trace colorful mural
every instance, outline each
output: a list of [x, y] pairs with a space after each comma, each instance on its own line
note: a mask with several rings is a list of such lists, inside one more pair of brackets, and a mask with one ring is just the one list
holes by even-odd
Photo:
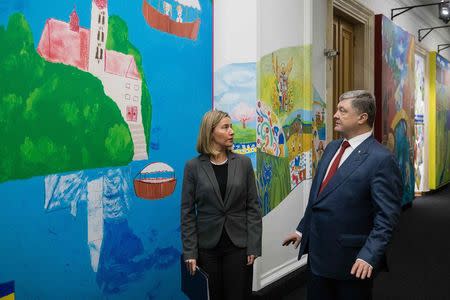
[[395, 154], [400, 167], [403, 179], [403, 191], [402, 204], [404, 205], [413, 201], [415, 184], [414, 173], [414, 118], [415, 84], [414, 70], [415, 64], [415, 48], [414, 37], [384, 16], [376, 15], [376, 29], [378, 36], [375, 55], [379, 61], [378, 66], [379, 70], [375, 70], [376, 80], [376, 97], [379, 101], [378, 105], [381, 110], [381, 132], [376, 132], [377, 138], [381, 136], [382, 142]]
[[431, 189], [437, 189], [450, 181], [450, 63], [444, 58], [434, 52], [430, 53], [430, 96], [429, 109], [430, 131], [430, 150], [429, 183]]
[[214, 73], [214, 108], [229, 113], [232, 119], [234, 134], [234, 152], [247, 155], [251, 158], [255, 168], [256, 164], [256, 63], [237, 63], [224, 66]]
[[[6, 142], [0, 151], [4, 158], [3, 162], [0, 166], [1, 171], [0, 182], [11, 179], [24, 178], [56, 172], [124, 164], [128, 163], [132, 160], [148, 159], [147, 149], [151, 114], [150, 95], [145, 82], [141, 77], [142, 70], [141, 55], [128, 40], [126, 24], [116, 15], [108, 19], [107, 5], [100, 9], [94, 4], [91, 15], [102, 15], [101, 19], [91, 18], [89, 30], [80, 26], [78, 14], [74, 8], [67, 22], [52, 18], [46, 19], [36, 51], [33, 46], [33, 37], [27, 22], [22, 14], [11, 15], [4, 37], [5, 41], [11, 40], [11, 47], [3, 47], [1, 64], [5, 71], [2, 75], [5, 86], [0, 93], [5, 120], [14, 119], [15, 123], [10, 122], [1, 128], [2, 136], [6, 137]], [[27, 54], [27, 59], [18, 59], [16, 63], [10, 64], [18, 52]], [[7, 78], [25, 77], [25, 81], [19, 80], [13, 84], [8, 83]], [[120, 49], [121, 52], [108, 49]], [[24, 87], [24, 82], [29, 83]]]
[[258, 82], [257, 123], [256, 127], [257, 139], [257, 171], [256, 175], [259, 195], [262, 203], [264, 215], [268, 213], [274, 208], [298, 185], [305, 180], [312, 178], [314, 169], [323, 152], [325, 140], [325, 103], [313, 89], [311, 78], [311, 45], [280, 49], [263, 57], [258, 64], [260, 77]]
[[314, 87], [313, 101], [312, 130], [312, 159], [311, 157], [312, 165], [312, 173], [315, 174], [315, 170], [317, 169], [318, 163], [322, 157], [324, 150], [326, 146], [326, 104]]
[[[57, 0], [40, 2], [13, 0], [1, 4], [0, 17], [0, 112], [0, 135], [5, 139], [0, 148], [2, 159], [0, 163], [0, 266], [0, 282], [14, 282], [6, 287], [0, 283], [0, 297], [15, 297], [22, 299], [181, 299], [185, 297], [180, 290], [179, 263], [181, 248], [179, 221], [180, 189], [175, 173], [183, 168], [186, 160], [195, 156], [196, 129], [203, 113], [211, 108], [212, 28], [212, 2], [208, 0], [197, 2], [202, 11], [195, 16], [198, 24], [195, 38], [185, 37], [169, 31], [157, 30], [148, 24], [142, 2], [118, 2], [102, 0], [62, 2]], [[166, 6], [172, 5], [179, 14], [177, 23], [189, 22], [190, 16], [185, 15], [190, 1], [166, 0]], [[46, 270], [38, 274], [29, 270]]]
[[425, 130], [425, 103], [424, 99], [425, 79], [425, 59], [421, 55], [415, 54], [415, 147], [414, 145], [415, 153], [415, 158], [414, 162], [415, 170], [415, 192], [421, 192], [425, 190], [425, 141], [426, 137]]
[[[281, 49], [263, 57], [258, 63], [238, 63], [226, 65], [215, 72], [214, 108], [229, 112], [231, 116], [235, 133], [235, 140], [234, 151], [250, 156], [256, 173], [258, 192], [264, 214], [268, 213], [286, 198], [293, 189], [302, 182], [311, 178], [324, 150], [326, 137], [325, 118], [325, 103], [312, 87], [310, 70], [311, 46], [302, 46]], [[258, 86], [256, 78], [259, 73]], [[257, 91], [259, 95], [257, 100]]]

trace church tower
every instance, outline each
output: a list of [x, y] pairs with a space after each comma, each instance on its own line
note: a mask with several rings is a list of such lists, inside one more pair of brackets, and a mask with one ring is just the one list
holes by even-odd
[[106, 42], [107, 38], [108, 26], [108, 6], [107, 0], [92, 0], [91, 20], [90, 33], [89, 58], [89, 72], [95, 75], [100, 76], [104, 73], [105, 65]]

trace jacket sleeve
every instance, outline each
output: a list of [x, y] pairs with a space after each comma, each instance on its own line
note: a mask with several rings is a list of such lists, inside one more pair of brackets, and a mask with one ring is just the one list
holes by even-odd
[[381, 162], [376, 172], [372, 177], [370, 183], [371, 189], [372, 203], [374, 210], [374, 216], [373, 227], [367, 239], [365, 244], [356, 257], [363, 260], [377, 269], [382, 258], [390, 241], [394, 229], [398, 222], [401, 210], [402, 188], [402, 179], [399, 167], [394, 156], [390, 155]]
[[181, 210], [181, 236], [183, 248], [183, 254], [185, 260], [190, 259], [197, 259], [198, 255], [197, 224], [196, 216], [195, 197], [195, 180], [191, 164], [191, 162], [187, 162], [185, 166], [184, 173], [182, 189]]
[[257, 196], [255, 177], [251, 161], [248, 157], [246, 170], [247, 184], [246, 210], [247, 218], [247, 254], [250, 255], [261, 256], [262, 232], [262, 218], [261, 211]]
[[310, 196], [308, 202], [304, 215], [300, 221], [296, 229], [296, 231], [297, 231], [303, 235], [305, 231], [305, 223], [308, 223], [309, 225], [309, 221], [311, 213], [311, 205], [312, 201]]
[[[311, 207], [314, 200], [311, 194], [309, 196], [307, 207], [306, 207], [304, 215], [300, 221], [296, 229], [296, 231], [297, 231], [303, 235], [305, 232], [305, 227], [307, 223], [309, 227], [309, 225], [311, 216]], [[314, 185], [317, 184], [317, 177], [315, 176], [312, 183], [310, 191], [310, 194], [313, 189]]]

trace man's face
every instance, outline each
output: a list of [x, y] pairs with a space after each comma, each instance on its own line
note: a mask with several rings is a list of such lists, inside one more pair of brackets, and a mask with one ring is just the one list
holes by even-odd
[[362, 119], [361, 118], [361, 114], [356, 110], [352, 106], [352, 99], [346, 99], [338, 102], [337, 110], [333, 117], [335, 122], [334, 130], [341, 133], [342, 135], [347, 136], [352, 135], [352, 133], [356, 132], [361, 124]]

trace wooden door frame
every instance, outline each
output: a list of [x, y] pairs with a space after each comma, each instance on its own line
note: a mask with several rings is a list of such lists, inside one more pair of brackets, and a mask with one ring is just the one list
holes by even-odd
[[[355, 83], [354, 85], [356, 89], [365, 89], [374, 92], [374, 12], [355, 0], [328, 0], [327, 5], [327, 23], [326, 44], [327, 49], [332, 49], [333, 45], [333, 18], [335, 10], [352, 20], [355, 25], [355, 39], [356, 43], [361, 43], [358, 41], [363, 41], [362, 45], [355, 45], [355, 68], [357, 65], [361, 73], [354, 72]], [[326, 87], [327, 119], [327, 143], [333, 138], [333, 116], [335, 109], [333, 106], [333, 60], [331, 57], [327, 62]]]

